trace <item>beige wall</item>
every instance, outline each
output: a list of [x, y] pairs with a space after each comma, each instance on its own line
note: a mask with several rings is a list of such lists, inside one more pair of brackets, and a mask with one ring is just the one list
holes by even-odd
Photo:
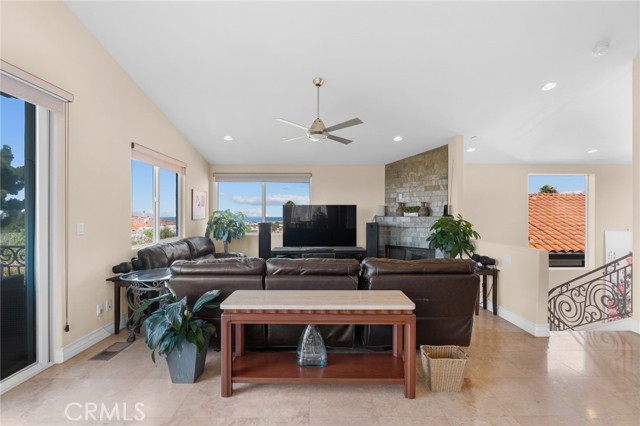
[[545, 251], [518, 246], [489, 242], [483, 240], [475, 242], [479, 253], [498, 259], [500, 271], [498, 277], [498, 314], [533, 335], [538, 336], [546, 336], [549, 332], [547, 321], [547, 310], [548, 292], [547, 283], [549, 279], [548, 257]]
[[[588, 269], [602, 265], [604, 261], [604, 231], [609, 230], [624, 230], [632, 228], [632, 165], [488, 165], [466, 164], [464, 172], [464, 214], [466, 219], [470, 221], [481, 235], [483, 241], [526, 247], [528, 240], [528, 209], [527, 186], [528, 174], [536, 173], [545, 174], [557, 174], [568, 173], [592, 175], [589, 198], [594, 214], [589, 216], [589, 223], [593, 232], [591, 238], [592, 261]], [[560, 284], [585, 272], [584, 269], [563, 270], [552, 269], [549, 275], [550, 287]]]
[[[208, 185], [208, 164], [192, 147], [107, 53], [62, 2], [3, 2], [1, 20], [2, 59], [73, 94], [76, 98], [70, 107], [69, 234], [69, 316], [70, 332], [62, 333], [64, 322], [63, 290], [64, 286], [64, 183], [62, 142], [57, 140], [54, 151], [57, 157], [54, 181], [56, 185], [54, 225], [55, 240], [54, 293], [57, 314], [52, 324], [59, 344], [66, 345], [87, 335], [113, 320], [112, 311], [96, 318], [96, 304], [113, 297], [111, 284], [104, 281], [111, 275], [111, 266], [131, 258], [130, 234], [130, 142], [136, 142], [187, 163], [188, 167], [183, 197], [186, 221], [184, 227], [186, 235], [203, 234], [205, 223], [190, 221], [190, 192], [192, 188], [206, 189]], [[81, 236], [75, 234], [76, 223], [84, 223], [86, 233]]]
[[[366, 242], [365, 224], [373, 220], [376, 206], [384, 204], [385, 172], [385, 165], [365, 166], [326, 166], [253, 165], [249, 166], [211, 166], [211, 173], [312, 173], [310, 203], [315, 204], [355, 204], [357, 208], [358, 223], [357, 228], [357, 242], [358, 246], [364, 247]], [[257, 256], [258, 250], [258, 242], [257, 235], [247, 235], [244, 239], [233, 241], [230, 245], [229, 251], [240, 251], [252, 256]], [[215, 210], [217, 197], [215, 190], [215, 185], [211, 184], [211, 210]], [[281, 235], [274, 234], [272, 240], [272, 247], [282, 246]], [[216, 249], [221, 251], [223, 246], [220, 242], [216, 242]]]

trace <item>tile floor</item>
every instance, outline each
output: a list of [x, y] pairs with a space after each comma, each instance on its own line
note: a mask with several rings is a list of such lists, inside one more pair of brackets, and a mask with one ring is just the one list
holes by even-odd
[[401, 385], [234, 385], [234, 396], [224, 399], [220, 397], [219, 353], [210, 350], [205, 371], [195, 385], [172, 385], [163, 359], [154, 367], [145, 344], [140, 339], [109, 361], [90, 361], [91, 357], [115, 342], [126, 340], [126, 333], [111, 337], [62, 365], [55, 365], [29, 381], [3, 395], [0, 400], [0, 422], [3, 426], [24, 425], [304, 425], [574, 425], [640, 425], [640, 335], [629, 332], [564, 332], [548, 338], [535, 338], [487, 311], [482, 311], [476, 319], [471, 347], [465, 349], [470, 356], [462, 391], [458, 393], [431, 393], [425, 385], [421, 364], [417, 358], [417, 396], [415, 400], [404, 399]]

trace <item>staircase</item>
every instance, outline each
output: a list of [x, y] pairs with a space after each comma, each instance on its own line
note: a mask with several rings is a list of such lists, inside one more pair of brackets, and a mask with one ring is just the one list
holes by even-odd
[[632, 316], [632, 254], [628, 254], [588, 273], [555, 287], [549, 291], [548, 312], [548, 319], [550, 331], [574, 330], [597, 324], [624, 319]]

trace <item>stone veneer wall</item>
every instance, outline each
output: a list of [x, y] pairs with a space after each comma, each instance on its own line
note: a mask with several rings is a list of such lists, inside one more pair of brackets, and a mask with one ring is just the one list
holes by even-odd
[[[379, 238], [378, 242], [379, 256], [384, 256], [386, 245], [424, 248], [428, 247], [427, 240], [431, 227], [436, 220], [443, 215], [444, 206], [448, 201], [448, 145], [440, 147], [390, 164], [385, 166], [385, 194], [386, 216], [377, 216], [376, 221], [379, 226]], [[398, 201], [402, 201], [408, 206], [420, 206], [420, 202], [427, 201], [432, 214], [428, 217], [418, 217], [412, 216], [394, 217]], [[442, 257], [442, 253], [438, 251], [435, 257]]]
[[448, 145], [444, 146], [385, 165], [385, 200], [387, 216], [394, 216], [399, 201], [405, 202], [407, 206], [419, 206], [422, 201], [428, 202], [432, 212], [432, 216], [442, 216], [444, 207], [448, 200]]

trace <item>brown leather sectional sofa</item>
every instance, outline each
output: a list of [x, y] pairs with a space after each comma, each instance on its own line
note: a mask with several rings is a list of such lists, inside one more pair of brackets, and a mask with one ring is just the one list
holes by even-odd
[[139, 250], [136, 257], [131, 260], [133, 268], [137, 270], [168, 267], [172, 265], [176, 260], [203, 260], [233, 257], [244, 257], [243, 253], [234, 252], [230, 253], [216, 253], [214, 245], [210, 238], [200, 237], [190, 237], [172, 242], [156, 244]]
[[[354, 259], [337, 259], [315, 258], [287, 259], [273, 258], [266, 261], [259, 258], [238, 258], [183, 260], [175, 261], [171, 266], [172, 275], [171, 284], [180, 298], [186, 296], [192, 304], [200, 294], [212, 289], [223, 289], [222, 297], [217, 300], [223, 300], [236, 289], [276, 290], [307, 289], [358, 290], [394, 289], [401, 290], [416, 303], [417, 330], [416, 344], [446, 345], [450, 344], [466, 346], [470, 343], [475, 306], [478, 302], [480, 277], [474, 273], [475, 265], [474, 261], [445, 259], [404, 260], [366, 258], [361, 265]], [[391, 347], [391, 326], [362, 326], [354, 330], [354, 325], [328, 325], [321, 328], [327, 347], [353, 347], [356, 339], [368, 349], [387, 349]], [[289, 348], [297, 346], [302, 327], [293, 325], [252, 325], [246, 327], [246, 345], [250, 348]], [[203, 311], [203, 316], [219, 327], [220, 319], [220, 309]], [[219, 337], [213, 345], [219, 347]]]

